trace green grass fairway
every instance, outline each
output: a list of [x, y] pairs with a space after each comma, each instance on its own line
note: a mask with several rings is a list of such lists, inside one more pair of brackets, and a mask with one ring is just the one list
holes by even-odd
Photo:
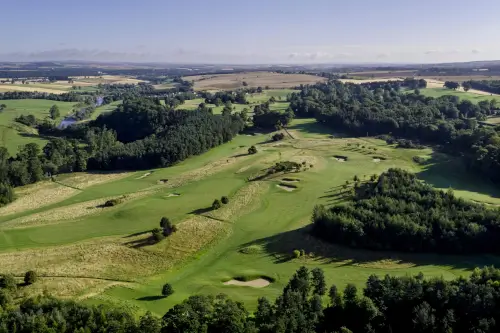
[[497, 99], [500, 103], [500, 99], [498, 96], [482, 95], [477, 94], [468, 92], [458, 91], [453, 90], [444, 88], [426, 88], [420, 90], [421, 94], [426, 96], [431, 97], [437, 98], [443, 96], [450, 95], [459, 97], [461, 99], [466, 99], [472, 102], [477, 103], [481, 101], [490, 101], [493, 99]]
[[[19, 275], [35, 265], [42, 278], [37, 288], [56, 292], [62, 288], [67, 288], [64, 294], [89, 303], [113, 303], [141, 312], [149, 310], [162, 316], [169, 307], [194, 294], [212, 294], [225, 293], [255, 310], [258, 296], [275, 297], [280, 293], [294, 271], [303, 265], [324, 268], [328, 284], [335, 283], [341, 288], [348, 282], [361, 286], [371, 274], [407, 275], [422, 272], [428, 276], [451, 278], [469, 273], [473, 267], [500, 263], [500, 259], [492, 256], [445, 256], [356, 250], [324, 243], [311, 237], [308, 232], [312, 210], [316, 204], [335, 205], [343, 202], [342, 185], [356, 175], [362, 179], [394, 167], [400, 167], [416, 173], [419, 178], [439, 188], [453, 187], [456, 195], [495, 206], [500, 205], [500, 191], [485, 181], [469, 175], [456, 159], [428, 150], [397, 149], [375, 138], [350, 138], [334, 132], [310, 119], [296, 119], [288, 129], [294, 137], [277, 143], [269, 141], [270, 134], [240, 135], [231, 142], [169, 168], [128, 173], [88, 187], [87, 181], [114, 175], [61, 175], [55, 184], [48, 183], [58, 195], [44, 206], [32, 206], [7, 214], [4, 207], [0, 211], [0, 266]], [[257, 181], [248, 181], [278, 161], [307, 162], [308, 170], [286, 175], [277, 175]], [[157, 226], [162, 216], [168, 216], [180, 229], [161, 243], [148, 244], [149, 231]], [[222, 283], [238, 276], [268, 276], [276, 280], [269, 286], [262, 288], [227, 286]], [[123, 204], [92, 213], [99, 201], [126, 194]], [[229, 204], [216, 211], [209, 210], [213, 200], [225, 195], [229, 197]], [[159, 297], [161, 287], [165, 282], [172, 283], [175, 293], [168, 298]], [[52, 197], [48, 189], [34, 187], [24, 193], [34, 197], [43, 191], [44, 198]], [[293, 249], [304, 250], [308, 256], [298, 259], [289, 259]], [[427, 158], [425, 165], [416, 164], [412, 158], [417, 155]], [[256, 145], [258, 153], [254, 155], [245, 154], [250, 145]], [[288, 192], [282, 185], [294, 179], [293, 190]], [[334, 156], [348, 157], [344, 163]], [[57, 279], [57, 287], [50, 284], [51, 279]]]
[[55, 101], [36, 99], [22, 99], [20, 100], [1, 100], [0, 104], [6, 104], [7, 108], [0, 112], [0, 145], [5, 147], [9, 150], [10, 154], [15, 154], [20, 146], [32, 142], [36, 142], [42, 144], [46, 141], [38, 136], [36, 130], [14, 122], [15, 118], [21, 115], [33, 114], [37, 118], [42, 119], [49, 116], [49, 110], [52, 105], [57, 105], [60, 110], [61, 117], [71, 113], [72, 106], [76, 103]]

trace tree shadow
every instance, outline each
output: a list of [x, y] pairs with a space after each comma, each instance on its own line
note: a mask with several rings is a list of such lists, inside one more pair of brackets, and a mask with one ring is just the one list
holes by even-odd
[[322, 264], [335, 265], [339, 267], [346, 266], [361, 266], [366, 267], [381, 268], [381, 264], [385, 269], [391, 265], [395, 268], [415, 267], [427, 265], [441, 265], [447, 268], [463, 269], [468, 271], [472, 270], [476, 267], [481, 267], [491, 265], [500, 266], [500, 257], [488, 254], [482, 255], [454, 255], [431, 253], [412, 253], [385, 251], [377, 251], [354, 248], [330, 243], [317, 238], [311, 234], [311, 225], [305, 227], [276, 235], [260, 239], [241, 245], [240, 250], [252, 245], [256, 245], [260, 246], [266, 250], [267, 256], [272, 257], [275, 264], [285, 263], [291, 259], [294, 250], [304, 250], [309, 257], [317, 262]]
[[152, 231], [150, 230], [146, 230], [148, 231], [143, 231], [131, 234], [123, 237], [124, 238], [129, 238], [139, 236], [150, 233]]
[[138, 298], [135, 300], [142, 301], [154, 301], [162, 299], [166, 298], [164, 297], [166, 296], [157, 295], [155, 296], [146, 296]]
[[200, 208], [192, 211], [187, 214], [201, 215], [212, 211], [214, 209], [211, 207], [206, 207], [204, 208]]
[[[156, 244], [157, 242], [152, 235], [148, 236], [148, 237], [130, 241], [123, 244], [125, 245], [132, 248], [137, 249], [142, 248], [146, 246], [150, 246]], [[132, 236], [128, 236], [126, 237], [130, 237]], [[150, 230], [149, 233], [151, 232]]]
[[460, 158], [437, 152], [433, 152], [430, 159], [423, 162], [424, 169], [416, 174], [418, 178], [435, 187], [444, 188], [449, 188], [483, 194], [496, 198], [500, 198], [500, 191], [494, 183], [480, 176], [473, 171], [467, 169], [465, 164]]

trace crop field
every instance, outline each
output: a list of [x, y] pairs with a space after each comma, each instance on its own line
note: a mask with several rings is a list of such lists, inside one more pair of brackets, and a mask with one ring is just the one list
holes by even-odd
[[37, 142], [42, 144], [46, 141], [39, 137], [37, 131], [34, 129], [15, 122], [14, 119], [19, 116], [32, 114], [40, 120], [49, 116], [49, 110], [52, 105], [58, 105], [60, 112], [62, 118], [71, 112], [74, 103], [68, 102], [62, 102], [46, 100], [30, 99], [22, 99], [20, 100], [1, 100], [0, 104], [5, 104], [7, 107], [0, 114], [0, 146], [5, 146], [9, 150], [10, 154], [14, 154], [18, 151], [18, 146], [32, 142]]
[[[228, 143], [168, 168], [122, 173], [80, 173], [59, 176], [56, 180], [16, 189], [18, 200], [0, 209], [0, 264], [4, 270], [21, 277], [27, 269], [36, 269], [42, 281], [24, 289], [33, 294], [41, 293], [45, 290], [56, 295], [94, 304], [101, 303], [117, 304], [140, 313], [149, 310], [161, 316], [171, 306], [193, 294], [212, 294], [225, 293], [255, 310], [258, 296], [276, 297], [295, 270], [302, 265], [324, 268], [328, 284], [335, 283], [341, 288], [349, 281], [361, 286], [371, 274], [407, 275], [422, 272], [428, 276], [441, 276], [448, 278], [469, 274], [472, 267], [500, 263], [498, 258], [490, 256], [449, 256], [426, 254], [421, 255], [357, 250], [324, 243], [312, 237], [308, 232], [312, 210], [316, 204], [335, 205], [343, 202], [342, 186], [355, 176], [364, 179], [393, 167], [400, 167], [416, 173], [419, 178], [439, 188], [453, 187], [456, 195], [493, 206], [500, 206], [500, 192], [491, 184], [469, 175], [456, 159], [427, 149], [397, 149], [378, 139], [345, 137], [338, 133], [333, 133], [310, 118], [293, 121], [289, 129], [292, 138], [277, 142], [270, 141], [270, 134], [240, 135]], [[296, 173], [258, 178], [262, 171], [280, 161], [306, 162], [306, 170]], [[151, 228], [158, 227], [161, 216], [169, 217], [179, 230], [159, 243], [151, 243]], [[210, 208], [213, 200], [228, 195], [230, 203], [215, 211]], [[164, 282], [172, 283], [175, 293], [166, 299], [159, 295]], [[122, 203], [113, 207], [103, 208], [102, 203], [113, 198], [120, 198]], [[305, 250], [306, 255], [298, 259], [290, 259], [293, 249]], [[412, 158], [418, 155], [428, 160], [424, 164], [416, 164]], [[248, 155], [247, 148], [252, 145], [257, 146], [258, 154]], [[231, 281], [236, 278], [251, 281], [247, 283]]]
[[187, 81], [193, 81], [195, 90], [228, 90], [241, 88], [245, 88], [244, 81], [248, 87], [268, 87], [272, 89], [293, 88], [298, 86], [301, 84], [313, 84], [317, 82], [325, 81], [326, 79], [318, 76], [303, 74], [284, 74], [268, 72], [247, 72], [249, 73], [228, 74], [224, 74], [189, 76], [182, 78]]

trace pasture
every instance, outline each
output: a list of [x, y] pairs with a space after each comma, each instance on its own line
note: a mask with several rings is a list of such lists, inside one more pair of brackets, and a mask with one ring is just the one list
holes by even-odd
[[[94, 304], [103, 303], [117, 304], [139, 312], [151, 311], [161, 316], [171, 306], [196, 293], [210, 294], [225, 293], [255, 309], [258, 296], [276, 297], [295, 270], [302, 265], [324, 268], [328, 284], [335, 283], [341, 288], [347, 283], [363, 284], [370, 274], [406, 275], [422, 272], [427, 275], [450, 278], [469, 273], [473, 267], [499, 263], [498, 258], [489, 256], [447, 256], [406, 254], [357, 250], [324, 243], [310, 236], [308, 230], [312, 209], [317, 204], [333, 205], [342, 203], [344, 199], [342, 188], [346, 181], [352, 182], [354, 176], [364, 179], [393, 167], [400, 167], [416, 173], [420, 179], [442, 189], [453, 187], [456, 195], [495, 206], [500, 205], [500, 193], [493, 185], [469, 175], [456, 159], [430, 150], [397, 149], [378, 139], [345, 137], [339, 133], [334, 133], [311, 119], [299, 119], [288, 128], [294, 138], [272, 143], [270, 134], [240, 135], [230, 142], [168, 168], [124, 173], [83, 173], [58, 176], [55, 182], [47, 182], [16, 189], [19, 200], [0, 209], [0, 263], [3, 271], [22, 276], [26, 270], [35, 269], [42, 277], [39, 283], [26, 288], [26, 292], [37, 294], [45, 289], [54, 294]], [[307, 170], [287, 175], [278, 174], [253, 181], [265, 169], [281, 161], [306, 162]], [[150, 243], [150, 229], [158, 227], [161, 216], [168, 216], [179, 230], [158, 244]], [[246, 280], [263, 277], [272, 283], [261, 288], [223, 284], [237, 277]], [[167, 298], [159, 297], [161, 287], [164, 282], [172, 283], [175, 293]], [[210, 208], [214, 199], [229, 196], [229, 203], [215, 212]], [[121, 198], [123, 202], [115, 207], [102, 208], [102, 203], [111, 198]], [[293, 260], [290, 255], [294, 249], [304, 250], [305, 256]], [[248, 156], [247, 148], [255, 144], [259, 153]], [[415, 155], [425, 157], [425, 164], [417, 164], [412, 160]], [[334, 156], [343, 156], [343, 162]]]
[[474, 91], [470, 91], [466, 92], [458, 90], [453, 90], [441, 87], [437, 88], [430, 88], [420, 89], [420, 93], [423, 95], [436, 98], [444, 96], [456, 96], [461, 99], [465, 99], [470, 101], [474, 103], [477, 103], [481, 101], [490, 101], [493, 99], [497, 99], [500, 103], [500, 96], [496, 95], [484, 94], [478, 94]]
[[213, 74], [190, 76], [183, 77], [183, 80], [190, 81], [194, 81], [194, 90], [229, 90], [243, 88], [245, 87], [245, 82], [247, 87], [260, 87], [268, 89], [275, 89], [294, 88], [303, 84], [313, 84], [317, 82], [321, 82], [326, 81], [326, 79], [318, 76], [303, 74], [285, 74], [269, 72], [247, 72], [249, 73], [226, 74]]
[[10, 154], [14, 154], [18, 151], [18, 146], [32, 142], [36, 142], [43, 146], [45, 140], [39, 137], [37, 131], [34, 129], [15, 122], [14, 119], [19, 116], [32, 114], [39, 119], [43, 119], [49, 116], [49, 110], [52, 105], [56, 105], [59, 107], [61, 118], [70, 113], [74, 104], [70, 102], [63, 102], [46, 100], [30, 99], [22, 99], [20, 100], [1, 100], [0, 104], [4, 104], [7, 106], [0, 114], [0, 145], [8, 148]]

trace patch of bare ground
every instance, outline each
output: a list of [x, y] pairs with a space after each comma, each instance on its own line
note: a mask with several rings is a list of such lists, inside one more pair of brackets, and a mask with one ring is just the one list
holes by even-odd
[[105, 207], [103, 206], [106, 201], [113, 199], [119, 199], [124, 202], [140, 198], [155, 192], [150, 190], [148, 191], [143, 191], [121, 196], [109, 197], [83, 202], [54, 209], [11, 220], [1, 224], [1, 229], [15, 229], [46, 225], [56, 224], [70, 220], [75, 220], [90, 215], [98, 214], [104, 210], [109, 210], [116, 209], [116, 207]]
[[55, 203], [64, 200], [73, 195], [74, 195], [80, 192], [78, 190], [49, 181], [45, 181], [35, 184], [17, 188], [15, 191], [17, 198], [15, 201], [5, 206], [0, 208], [0, 216], [8, 215], [31, 210]]

